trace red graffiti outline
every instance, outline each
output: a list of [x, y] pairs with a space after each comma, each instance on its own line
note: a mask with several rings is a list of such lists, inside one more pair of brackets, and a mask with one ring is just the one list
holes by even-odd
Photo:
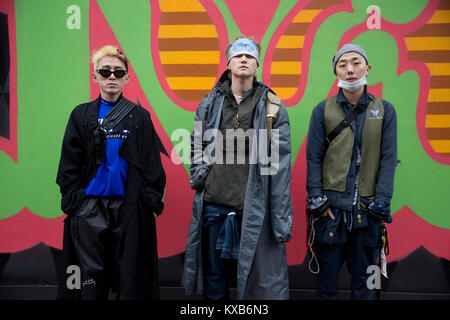
[[[321, 24], [333, 14], [341, 12], [353, 12], [350, 0], [345, 0], [344, 4], [339, 4], [333, 5], [325, 9], [316, 16], [310, 24], [305, 35], [305, 38], [302, 51], [302, 73], [299, 86], [295, 94], [290, 98], [283, 101], [287, 107], [295, 106], [300, 102], [306, 88], [306, 84], [308, 76], [311, 51], [314, 40], [314, 37]], [[276, 45], [278, 41], [292, 22], [297, 14], [313, 0], [308, 1], [300, 1], [286, 16], [273, 35], [267, 49], [264, 61], [263, 74], [262, 73], [263, 82], [271, 85], [270, 76], [270, 69]]]
[[416, 71], [419, 76], [420, 82], [420, 87], [416, 115], [417, 131], [418, 129], [419, 138], [426, 153], [435, 161], [442, 164], [450, 165], [450, 157], [441, 155], [434, 151], [427, 137], [426, 132], [425, 124], [427, 112], [428, 96], [430, 85], [430, 73], [424, 62], [416, 61], [408, 61], [408, 52], [404, 38], [404, 36], [421, 28], [432, 16], [438, 7], [439, 5], [439, 0], [432, 0], [416, 19], [409, 23], [400, 25], [392, 23], [383, 19], [381, 23], [382, 29], [392, 35], [396, 41], [399, 51], [399, 65], [397, 74], [400, 74], [407, 70], [411, 70]]

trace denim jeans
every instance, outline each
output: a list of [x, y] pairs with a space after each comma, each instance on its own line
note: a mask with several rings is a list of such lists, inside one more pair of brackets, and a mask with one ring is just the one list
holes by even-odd
[[203, 213], [202, 234], [202, 245], [204, 273], [204, 297], [208, 300], [225, 300], [229, 298], [229, 282], [236, 282], [237, 258], [240, 234], [240, 221], [242, 216], [242, 212], [237, 212], [233, 217], [228, 215], [232, 210], [215, 205], [205, 204]]

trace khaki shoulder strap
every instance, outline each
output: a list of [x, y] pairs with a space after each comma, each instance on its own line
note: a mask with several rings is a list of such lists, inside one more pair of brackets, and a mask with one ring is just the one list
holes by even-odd
[[272, 124], [274, 119], [276, 118], [281, 107], [281, 99], [274, 94], [268, 90], [267, 95], [266, 113], [267, 123], [268, 133], [269, 143], [270, 145], [271, 138]]

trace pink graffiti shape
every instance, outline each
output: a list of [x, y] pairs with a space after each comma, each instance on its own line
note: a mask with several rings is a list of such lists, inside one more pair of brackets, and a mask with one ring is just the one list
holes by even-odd
[[26, 207], [8, 219], [0, 220], [0, 253], [13, 252], [17, 252], [32, 247], [41, 242], [53, 247], [60, 249], [62, 248], [63, 226], [63, 221], [66, 215], [53, 219], [46, 219], [32, 213]]
[[242, 0], [224, 0], [240, 30], [245, 36], [253, 36], [256, 41], [261, 41], [273, 17], [280, 2], [280, 0], [265, 0], [263, 4], [260, 0], [246, 0], [244, 5]]

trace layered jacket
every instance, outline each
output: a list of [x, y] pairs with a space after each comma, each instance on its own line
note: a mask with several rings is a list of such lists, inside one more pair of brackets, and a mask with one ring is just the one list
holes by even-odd
[[[323, 161], [327, 148], [325, 130], [324, 115], [326, 100], [324, 100], [313, 109], [308, 134], [308, 139], [306, 151], [307, 165], [307, 187], [308, 197], [312, 197], [326, 195], [332, 206], [347, 211], [352, 211], [352, 206], [355, 190], [355, 185], [358, 174], [356, 169], [357, 147], [362, 145], [365, 120], [366, 120], [366, 111], [360, 113], [354, 121], [349, 126], [354, 134], [355, 143], [354, 143], [344, 191], [326, 190], [323, 187]], [[397, 126], [396, 113], [394, 107], [388, 101], [382, 100], [384, 111], [379, 154], [380, 154], [378, 168], [374, 167], [377, 171], [375, 191], [375, 195], [369, 199], [361, 199], [366, 203], [372, 201], [389, 205], [394, 191], [394, 175], [398, 160], [397, 157]], [[352, 107], [348, 102], [340, 88], [336, 102], [341, 104], [343, 116], [347, 116], [351, 111]], [[358, 103], [366, 108], [374, 97], [367, 93], [366, 87], [364, 93]]]
[[[267, 164], [259, 158], [250, 164], [248, 179], [244, 203], [237, 275], [237, 299], [289, 299], [289, 286], [285, 242], [289, 241], [291, 236], [293, 212], [290, 187], [291, 183], [291, 159], [290, 126], [287, 112], [283, 104], [273, 124], [271, 144], [277, 144], [278, 160], [274, 163]], [[199, 125], [191, 135], [191, 187], [196, 190], [193, 203], [192, 217], [188, 236], [182, 282], [187, 294], [203, 292], [203, 276], [201, 234], [204, 191], [204, 183], [212, 164], [204, 158], [202, 152], [196, 154], [195, 149], [203, 151], [211, 146], [210, 142], [197, 137], [209, 129], [219, 129], [225, 95], [220, 84], [229, 76], [226, 70], [212, 91], [200, 103], [196, 112], [195, 121]], [[261, 129], [263, 133], [255, 136], [253, 144], [268, 154], [270, 146], [268, 142], [266, 110], [267, 92], [271, 90], [264, 85], [264, 91], [257, 103], [253, 120], [253, 128], [257, 133]], [[269, 166], [274, 166], [275, 170], [269, 175], [265, 169]]]

